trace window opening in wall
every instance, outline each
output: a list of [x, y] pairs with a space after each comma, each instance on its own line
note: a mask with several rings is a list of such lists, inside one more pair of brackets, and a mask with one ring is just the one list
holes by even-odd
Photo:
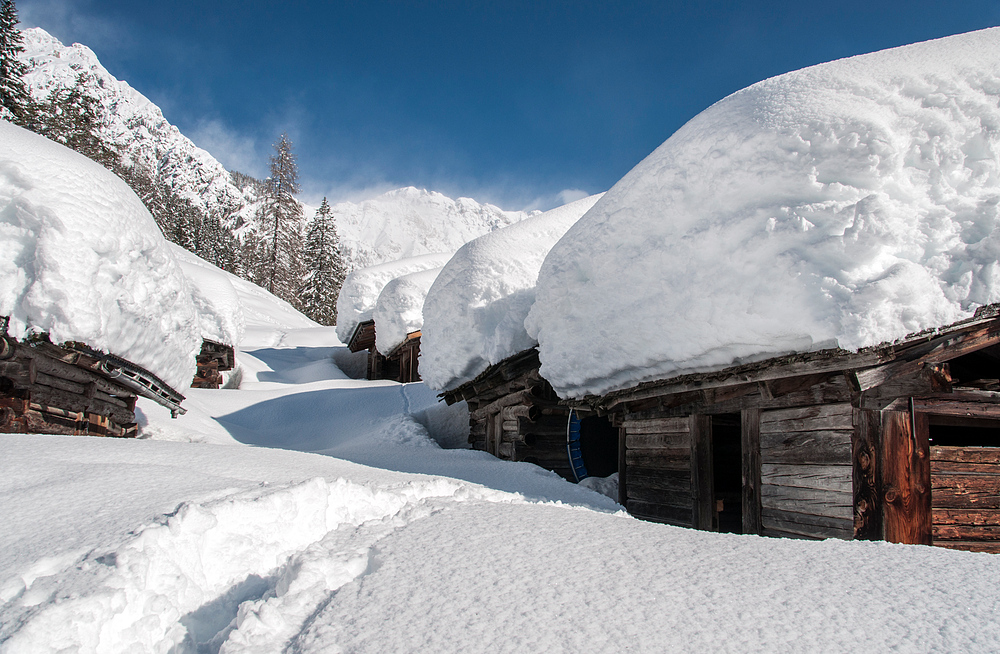
[[712, 437], [714, 506], [718, 531], [728, 533], [742, 533], [742, 463], [741, 420], [740, 413], [712, 415]]
[[1000, 420], [931, 415], [927, 417], [929, 422], [929, 444], [933, 447], [1000, 447]]

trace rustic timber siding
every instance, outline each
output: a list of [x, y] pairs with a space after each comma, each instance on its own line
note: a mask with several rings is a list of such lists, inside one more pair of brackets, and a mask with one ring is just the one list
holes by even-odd
[[933, 543], [938, 546], [975, 551], [1000, 553], [1000, 447], [931, 447], [930, 454]]
[[762, 531], [763, 535], [814, 538], [838, 537], [850, 539], [853, 535], [852, 459], [853, 411], [850, 404], [831, 404], [809, 407], [762, 411], [760, 421], [761, 499]]
[[626, 416], [621, 426], [625, 436], [625, 487], [628, 512], [638, 517], [681, 526], [694, 527], [691, 452], [692, 448], [691, 429], [692, 417], [642, 418]]

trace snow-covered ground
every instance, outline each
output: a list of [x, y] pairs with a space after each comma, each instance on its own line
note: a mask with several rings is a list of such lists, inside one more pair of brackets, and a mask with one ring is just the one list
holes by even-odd
[[331, 328], [290, 326], [285, 308], [262, 297], [247, 315], [247, 334], [237, 358], [245, 373], [239, 390], [188, 389], [188, 414], [172, 421], [160, 406], [140, 399], [144, 440], [4, 434], [0, 474], [0, 644], [1, 652], [424, 652], [901, 651], [995, 651], [1000, 645], [1000, 557], [916, 546], [834, 541], [814, 543], [698, 532], [634, 520], [609, 499], [526, 463], [506, 463], [481, 452], [447, 448], [461, 441], [467, 415], [461, 406], [445, 408], [424, 385], [351, 380], [331, 362], [342, 346]]

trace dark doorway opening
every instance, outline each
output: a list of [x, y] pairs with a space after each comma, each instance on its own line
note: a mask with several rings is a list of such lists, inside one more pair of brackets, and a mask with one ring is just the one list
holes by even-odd
[[717, 531], [728, 533], [742, 533], [742, 456], [741, 417], [739, 413], [712, 415], [713, 494]]
[[612, 426], [609, 420], [603, 416], [590, 416], [582, 418], [580, 425], [580, 444], [584, 462], [589, 476], [596, 477], [607, 477], [618, 471], [618, 430]]

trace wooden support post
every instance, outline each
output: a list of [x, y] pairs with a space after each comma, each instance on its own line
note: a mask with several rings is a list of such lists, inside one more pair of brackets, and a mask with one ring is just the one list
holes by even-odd
[[887, 411], [882, 411], [883, 467], [884, 532], [886, 541], [890, 542], [931, 545], [932, 541], [929, 444], [928, 440], [929, 432], [926, 415], [903, 411]]
[[626, 444], [627, 432], [624, 427], [619, 427], [618, 431], [619, 435], [618, 446], [618, 476], [619, 480], [618, 491], [618, 503], [627, 509], [627, 483]]
[[760, 441], [760, 408], [742, 409], [741, 416], [742, 483], [742, 512], [743, 534], [761, 534], [761, 464]]
[[713, 518], [715, 514], [713, 479], [713, 466], [711, 424], [711, 417], [703, 414], [695, 414], [690, 417], [691, 478], [692, 504], [692, 522], [695, 529], [709, 530], [713, 529]]
[[854, 526], [853, 538], [859, 540], [882, 540], [884, 536], [883, 527], [883, 494], [881, 482], [883, 468], [881, 438], [882, 419], [880, 411], [865, 409], [854, 409], [853, 414], [854, 429], [852, 439]]

